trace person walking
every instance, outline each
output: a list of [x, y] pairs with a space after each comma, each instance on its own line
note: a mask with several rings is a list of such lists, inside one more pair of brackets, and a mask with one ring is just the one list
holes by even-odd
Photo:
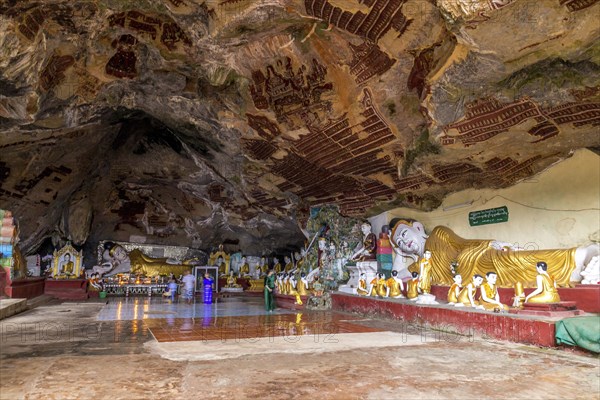
[[213, 291], [213, 280], [209, 272], [206, 272], [204, 276], [203, 283], [203, 298], [204, 304], [210, 304], [212, 303]]

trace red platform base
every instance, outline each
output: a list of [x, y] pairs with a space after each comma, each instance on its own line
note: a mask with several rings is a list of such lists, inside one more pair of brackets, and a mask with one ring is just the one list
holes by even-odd
[[296, 298], [295, 296], [279, 294], [275, 294], [275, 303], [277, 307], [295, 310], [300, 310], [304, 309], [304, 305], [305, 305], [309, 296], [300, 296], [303, 304], [301, 305], [296, 304]]
[[[570, 301], [576, 303], [577, 309], [591, 313], [600, 313], [600, 285], [583, 285], [579, 284], [574, 288], [559, 288], [558, 290], [561, 301]], [[510, 288], [498, 288], [501, 302], [510, 306], [513, 302], [512, 299], [514, 296], [514, 289]], [[448, 286], [443, 286], [433, 285], [431, 293], [443, 301], [446, 301], [449, 288]], [[534, 288], [528, 288], [523, 290], [526, 296], [534, 291]]]
[[447, 305], [434, 306], [424, 305], [418, 305], [408, 300], [391, 299], [387, 300], [368, 297], [363, 297], [336, 292], [332, 295], [333, 309], [338, 310], [395, 319], [408, 323], [439, 330], [443, 332], [452, 332], [469, 336], [475, 340], [496, 339], [547, 347], [556, 347], [555, 336], [555, 321], [543, 320], [528, 316], [520, 316], [505, 313], [501, 314], [483, 311], [477, 311], [467, 308], [457, 308]]
[[4, 269], [5, 268], [0, 267], [0, 298], [4, 296], [5, 296], [6, 278], [6, 273]]
[[562, 301], [558, 303], [539, 304], [533, 303], [526, 303], [523, 305], [523, 309], [512, 309], [508, 312], [515, 314], [526, 315], [566, 318], [584, 314], [584, 311], [578, 310], [575, 302]]
[[68, 300], [84, 300], [88, 298], [87, 285], [87, 280], [83, 279], [66, 279], [62, 280], [46, 279], [44, 294], [50, 295], [59, 299]]
[[4, 289], [5, 294], [9, 297], [14, 298], [24, 298], [31, 299], [40, 296], [44, 294], [45, 282], [45, 278], [27, 278], [23, 279], [18, 279], [7, 283], [6, 287]]

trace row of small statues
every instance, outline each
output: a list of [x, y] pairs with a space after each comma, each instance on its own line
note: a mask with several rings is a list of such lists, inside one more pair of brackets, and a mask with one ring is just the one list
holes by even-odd
[[[275, 273], [286, 272], [291, 272], [299, 270], [304, 270], [304, 256], [297, 252], [294, 254], [295, 262], [289, 256], [284, 256], [284, 264], [280, 263], [278, 258], [274, 256], [272, 269], [273, 269]], [[261, 257], [260, 262], [256, 264], [253, 275], [251, 272], [249, 263], [247, 261], [247, 257], [243, 256], [241, 259], [241, 263], [239, 267], [239, 276], [242, 277], [255, 278], [257, 279], [261, 276], [265, 276], [270, 268], [265, 257]], [[214, 263], [218, 268], [219, 277], [227, 276], [227, 264], [223, 257], [219, 256]], [[230, 274], [233, 272], [231, 269]]]
[[[449, 289], [447, 299], [449, 304], [459, 307], [467, 306], [479, 309], [500, 311], [507, 310], [508, 306], [500, 302], [497, 284], [497, 273], [490, 271], [486, 275], [484, 284], [484, 277], [478, 274], [474, 275], [471, 282], [462, 287], [462, 276], [458, 274], [454, 275], [454, 282]], [[392, 276], [386, 280], [381, 272], [367, 286], [365, 273], [361, 274], [357, 290], [357, 294], [364, 296], [373, 296], [397, 298], [407, 298], [411, 300], [417, 300], [420, 294], [429, 294], [431, 286], [430, 279], [429, 281], [417, 272], [412, 272], [412, 278], [406, 282], [406, 296], [404, 296], [404, 282], [398, 278], [398, 271], [392, 271]], [[556, 281], [547, 273], [548, 265], [544, 262], [537, 262], [536, 269], [538, 274], [536, 278], [536, 289], [525, 297], [522, 284], [516, 286], [512, 306], [519, 307], [526, 303], [555, 303], [560, 302]], [[480, 295], [476, 300], [478, 288]]]

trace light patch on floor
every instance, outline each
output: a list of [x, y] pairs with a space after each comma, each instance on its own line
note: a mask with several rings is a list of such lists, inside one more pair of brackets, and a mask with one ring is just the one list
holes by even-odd
[[315, 336], [267, 337], [237, 340], [211, 341], [160, 342], [150, 341], [144, 344], [145, 348], [151, 353], [159, 355], [164, 358], [174, 361], [193, 361], [229, 359], [245, 356], [284, 353], [288, 354], [325, 353], [358, 349], [367, 347], [372, 348], [410, 346], [427, 344], [417, 335], [409, 335], [392, 332], [379, 332], [375, 333], [349, 333]]

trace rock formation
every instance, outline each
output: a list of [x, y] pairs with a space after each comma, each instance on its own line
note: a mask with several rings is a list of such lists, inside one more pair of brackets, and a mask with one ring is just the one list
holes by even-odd
[[597, 22], [600, 6], [598, 0], [344, 0], [113, 0], [27, 1], [6, 0], [0, 4], [0, 208], [12, 210], [20, 224], [23, 250], [31, 250], [53, 235], [80, 245], [104, 239], [129, 240], [132, 235], [145, 236], [149, 243], [177, 244], [206, 249], [225, 241], [253, 253], [303, 243], [301, 229], [312, 205], [337, 204], [344, 215], [359, 217], [400, 205], [428, 210], [437, 206], [448, 193], [470, 187], [505, 187], [541, 171], [580, 147], [599, 148], [600, 100], [600, 29]]

